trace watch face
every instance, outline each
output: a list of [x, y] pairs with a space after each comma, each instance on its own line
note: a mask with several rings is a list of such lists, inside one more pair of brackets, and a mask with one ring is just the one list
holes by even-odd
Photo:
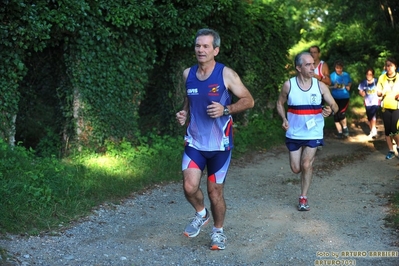
[[226, 107], [224, 110], [224, 115], [228, 115], [229, 113], [229, 109]]

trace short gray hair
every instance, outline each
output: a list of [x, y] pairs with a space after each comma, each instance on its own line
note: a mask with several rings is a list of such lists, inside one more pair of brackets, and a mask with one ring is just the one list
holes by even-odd
[[298, 66], [302, 66], [303, 62], [303, 55], [307, 55], [311, 56], [312, 55], [308, 52], [302, 52], [298, 54], [295, 57], [294, 63], [295, 65], [295, 69]]
[[206, 28], [198, 30], [195, 39], [195, 45], [196, 43], [197, 37], [202, 36], [206, 36], [210, 35], [213, 36], [213, 47], [215, 48], [220, 47], [221, 43], [221, 40], [219, 34], [215, 31], [211, 29]]

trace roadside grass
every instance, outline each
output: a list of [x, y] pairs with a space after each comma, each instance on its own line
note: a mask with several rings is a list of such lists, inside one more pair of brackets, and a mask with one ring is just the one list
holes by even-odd
[[[398, 230], [399, 230], [399, 193], [394, 193], [390, 200], [389, 207], [389, 213], [385, 219], [387, 225]], [[399, 242], [397, 244], [399, 247]]]
[[183, 147], [183, 143], [180, 138], [153, 137], [151, 146], [143, 144], [133, 147], [129, 142], [123, 142], [116, 146], [109, 143], [107, 154], [87, 153], [78, 154], [62, 160], [55, 158], [42, 158], [35, 156], [34, 152], [18, 147], [11, 148], [0, 139], [0, 203], [2, 215], [0, 215], [0, 234], [5, 232], [29, 235], [37, 235], [45, 231], [50, 231], [68, 225], [72, 222], [88, 214], [95, 207], [106, 202], [118, 204], [121, 199], [128, 197], [133, 193], [147, 188], [155, 184], [180, 180], [181, 154]]
[[7, 251], [7, 250], [4, 249], [0, 247], [0, 262], [3, 261], [7, 261], [7, 260], [10, 256]]

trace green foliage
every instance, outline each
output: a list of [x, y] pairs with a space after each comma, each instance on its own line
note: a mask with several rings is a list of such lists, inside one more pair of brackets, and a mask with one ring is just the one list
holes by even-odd
[[61, 158], [62, 156], [62, 149], [61, 145], [62, 143], [60, 140], [60, 136], [55, 132], [54, 132], [52, 128], [46, 127], [44, 129], [45, 136], [41, 138], [35, 149], [37, 153], [35, 153], [43, 157], [49, 157], [56, 156], [57, 158]]
[[[51, 132], [64, 136], [64, 141], [70, 141], [59, 146], [70, 145], [79, 133], [77, 145], [88, 145], [101, 146], [105, 139], [119, 139], [132, 136], [139, 131], [137, 124], [139, 106], [144, 93], [144, 85], [148, 80], [147, 75], [155, 58], [154, 37], [147, 32], [153, 27], [152, 18], [156, 10], [152, 1], [101, 1], [93, 2], [80, 0], [49, 2], [44, 0], [31, 4], [25, 4], [15, 0], [10, 0], [0, 7], [0, 14], [3, 22], [1, 26], [2, 48], [0, 52], [4, 62], [0, 67], [2, 75], [0, 82], [2, 92], [0, 98], [1, 103], [2, 138], [6, 139], [13, 134], [12, 129], [14, 125], [12, 119], [17, 113], [17, 141], [23, 141], [27, 147], [35, 146], [46, 136], [35, 132], [44, 132], [43, 127], [51, 128]], [[23, 123], [31, 121], [42, 112], [47, 112], [46, 107], [55, 109], [38, 120], [37, 126], [29, 128]], [[30, 95], [40, 103], [35, 110], [31, 108]], [[51, 104], [42, 97], [47, 95], [59, 96]], [[58, 115], [53, 124], [47, 120], [52, 114]]]
[[[147, 63], [155, 59], [151, 36], [146, 35], [146, 30], [152, 27], [149, 18], [153, 11], [150, 5], [144, 3], [137, 5], [137, 1], [130, 1], [126, 10], [119, 8], [125, 1], [118, 1], [109, 5], [105, 2], [101, 2], [98, 6], [92, 6], [87, 12], [89, 19], [82, 21], [77, 35], [73, 40], [69, 39], [68, 44], [69, 53], [66, 58], [69, 76], [74, 92], [74, 104], [78, 103], [81, 108], [74, 114], [74, 118], [78, 119], [79, 127], [82, 131], [80, 138], [81, 144], [97, 147], [102, 145], [106, 139], [120, 139], [124, 137], [131, 138], [139, 131], [137, 124], [139, 106], [144, 94], [144, 85], [147, 81], [147, 72], [153, 67]], [[71, 110], [73, 106], [66, 106], [66, 110]], [[82, 122], [82, 117], [86, 118]]]
[[250, 117], [248, 126], [243, 126], [236, 123], [234, 127], [234, 139], [235, 147], [234, 151], [238, 153], [232, 155], [239, 156], [249, 151], [249, 150], [266, 149], [284, 143], [285, 137], [285, 133], [281, 127], [281, 121], [278, 119], [272, 118], [272, 113], [269, 111], [266, 115], [262, 116], [255, 114]]

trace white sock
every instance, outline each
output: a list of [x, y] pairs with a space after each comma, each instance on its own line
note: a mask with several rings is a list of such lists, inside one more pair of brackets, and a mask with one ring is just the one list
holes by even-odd
[[202, 211], [198, 212], [196, 212], [202, 216], [200, 217], [205, 217], [206, 215], [206, 209], [205, 207]]
[[224, 227], [220, 228], [213, 227], [212, 232], [214, 233], [215, 232], [219, 232], [223, 233], [223, 228]]

